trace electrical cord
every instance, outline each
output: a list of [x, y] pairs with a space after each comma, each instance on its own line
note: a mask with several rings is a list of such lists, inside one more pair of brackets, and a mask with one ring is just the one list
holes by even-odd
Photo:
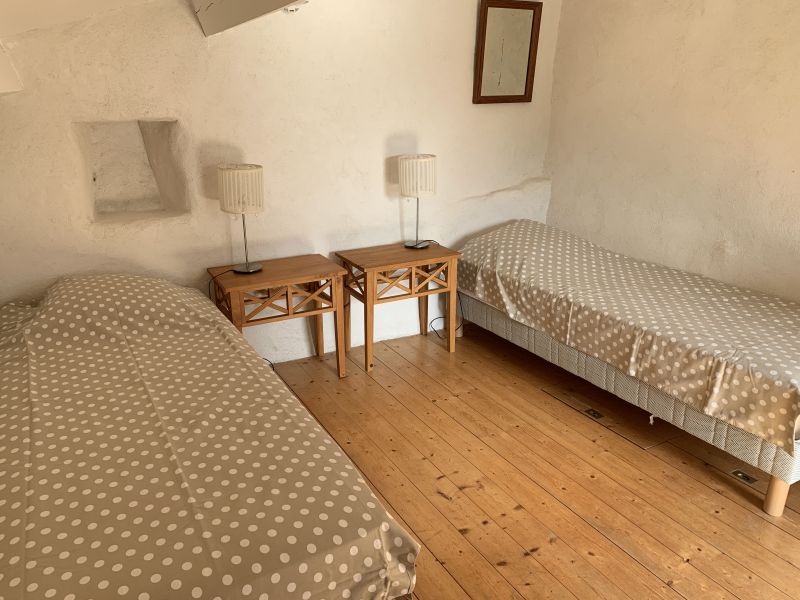
[[214, 276], [209, 280], [207, 294], [209, 298], [213, 301], [214, 299], [212, 295], [212, 285], [215, 281], [218, 278], [225, 274], [233, 271], [233, 269], [229, 269]]
[[[437, 321], [446, 319], [443, 317], [437, 317], [430, 321], [428, 325], [429, 327], [439, 339], [444, 339], [433, 325]], [[442, 245], [437, 240], [431, 239], [426, 240], [421, 240], [414, 246], [411, 248], [421, 249], [424, 244], [431, 244]], [[461, 309], [461, 314], [463, 315], [463, 307], [460, 294], [457, 293], [458, 302]], [[463, 328], [463, 316], [455, 330], [458, 331]]]
[[[458, 331], [462, 329], [464, 324], [463, 313], [463, 307], [461, 298], [461, 294], [457, 292], [457, 297], [460, 310], [462, 316], [455, 330]], [[437, 329], [432, 325], [437, 321], [446, 319], [443, 317], [436, 317], [429, 322], [429, 327], [439, 339], [444, 339]]]

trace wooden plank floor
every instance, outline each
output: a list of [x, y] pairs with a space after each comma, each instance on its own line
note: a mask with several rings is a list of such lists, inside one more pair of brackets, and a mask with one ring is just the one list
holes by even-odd
[[[368, 376], [363, 369], [361, 347], [349, 354], [347, 379], [337, 379], [333, 355], [277, 365], [277, 371], [366, 476], [385, 505], [422, 545], [415, 598], [422, 600], [532, 598], [800, 598], [800, 494], [794, 489], [784, 518], [771, 518], [760, 510], [768, 477], [661, 421], [649, 425], [649, 415], [517, 347], [474, 326], [468, 326], [455, 355], [449, 354], [434, 334], [376, 344], [375, 371]], [[758, 480], [748, 485], [729, 474], [739, 468]]]

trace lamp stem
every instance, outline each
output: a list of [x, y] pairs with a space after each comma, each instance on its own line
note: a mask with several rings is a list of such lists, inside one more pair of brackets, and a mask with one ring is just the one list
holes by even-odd
[[416, 243], [418, 247], [420, 241], [419, 238], [419, 218], [420, 206], [419, 197], [417, 197], [416, 202], [416, 242]]
[[242, 213], [242, 221], [244, 240], [245, 260], [245, 264], [248, 268], [250, 264], [249, 262], [248, 245], [247, 238], [246, 219], [246, 215]]

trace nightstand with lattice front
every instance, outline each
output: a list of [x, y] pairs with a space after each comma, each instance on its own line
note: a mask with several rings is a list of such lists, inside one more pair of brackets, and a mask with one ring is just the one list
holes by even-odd
[[457, 265], [461, 252], [433, 243], [428, 247], [420, 249], [409, 249], [400, 244], [394, 244], [336, 252], [336, 256], [343, 262], [347, 272], [344, 291], [345, 297], [345, 347], [350, 348], [350, 298], [355, 297], [364, 304], [365, 339], [365, 367], [368, 372], [374, 368], [373, 342], [374, 334], [374, 310], [376, 305], [407, 299], [417, 298], [419, 303], [419, 319], [420, 333], [426, 336], [428, 329], [428, 297], [437, 294], [448, 293], [447, 310], [448, 350], [454, 353], [456, 333]]
[[347, 272], [343, 267], [319, 254], [260, 261], [263, 270], [250, 274], [233, 273], [233, 266], [222, 266], [208, 269], [213, 285], [213, 298], [217, 306], [241, 332], [246, 327], [304, 317], [314, 317], [315, 347], [318, 356], [324, 355], [323, 314], [334, 312], [338, 372], [340, 377], [345, 377], [344, 325], [343, 304], [343, 279]]

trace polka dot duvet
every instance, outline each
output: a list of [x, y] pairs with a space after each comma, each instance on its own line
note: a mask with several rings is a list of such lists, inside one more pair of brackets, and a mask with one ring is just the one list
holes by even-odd
[[202, 599], [255, 599], [259, 600], [396, 598], [412, 591], [418, 545], [384, 510], [351, 462], [278, 378], [210, 302], [198, 292], [163, 281], [124, 275], [67, 278], [52, 286], [39, 306], [0, 306], [0, 598], [5, 600]]
[[559, 342], [602, 361], [715, 418], [756, 435], [793, 454], [796, 424], [800, 413], [800, 305], [697, 275], [634, 259], [597, 246], [564, 231], [536, 222], [521, 219], [471, 239], [465, 246], [459, 268], [459, 289], [505, 313], [513, 320], [540, 331]]

